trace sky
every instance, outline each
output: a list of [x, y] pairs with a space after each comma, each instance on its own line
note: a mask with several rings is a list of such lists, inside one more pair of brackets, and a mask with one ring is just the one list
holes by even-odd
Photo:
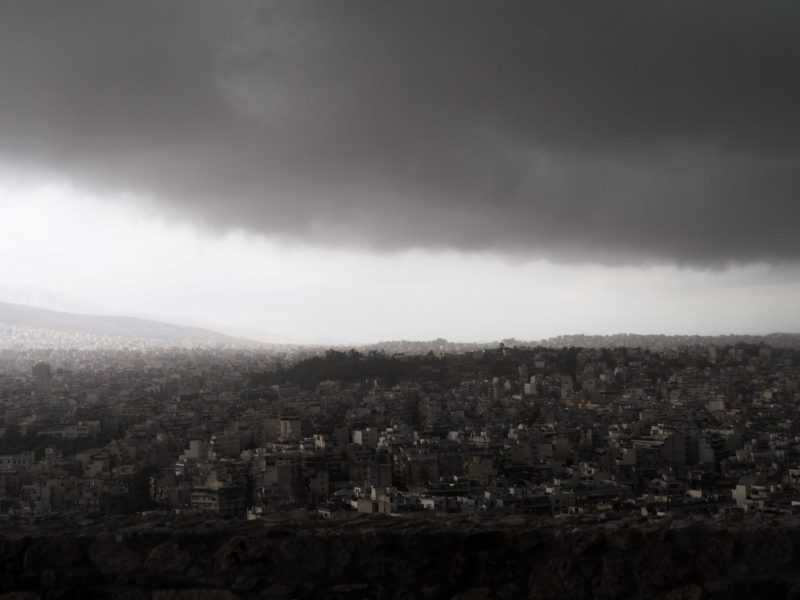
[[759, 333], [800, 330], [800, 201], [800, 4], [774, 1], [569, 2], [362, 1], [79, 1], [68, 3], [28, 0], [0, 4], [0, 285], [34, 286], [76, 296], [111, 312], [171, 316], [313, 340], [367, 341], [445, 337], [456, 340], [537, 339], [568, 333]]

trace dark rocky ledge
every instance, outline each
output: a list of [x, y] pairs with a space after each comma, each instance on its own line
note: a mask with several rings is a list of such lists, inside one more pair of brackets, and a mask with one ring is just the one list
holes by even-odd
[[514, 517], [476, 521], [463, 518], [400, 519], [382, 516], [365, 516], [337, 522], [291, 517], [269, 521], [238, 522], [192, 516], [180, 517], [149, 516], [106, 519], [75, 518], [22, 524], [7, 522], [0, 526], [1, 598], [104, 598], [170, 600], [226, 600], [238, 598], [456, 598], [461, 600], [539, 598], [800, 598], [800, 519], [756, 516], [732, 520], [585, 523], [577, 520], [557, 523]]

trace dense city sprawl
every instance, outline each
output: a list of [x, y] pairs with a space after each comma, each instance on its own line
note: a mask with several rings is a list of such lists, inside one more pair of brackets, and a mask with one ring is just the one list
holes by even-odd
[[609, 349], [498, 347], [463, 353], [396, 354], [332, 350], [314, 355], [231, 349], [52, 350], [4, 351], [0, 353], [0, 513], [10, 518], [86, 513], [107, 515], [133, 512], [210, 513], [253, 519], [283, 511], [305, 511], [335, 519], [359, 512], [408, 516], [441, 513], [480, 515], [534, 514], [543, 516], [582, 515], [609, 520], [623, 515], [657, 519], [665, 515], [711, 515], [739, 512], [800, 513], [799, 350], [742, 343], [724, 346], [690, 346], [661, 350], [634, 348]]

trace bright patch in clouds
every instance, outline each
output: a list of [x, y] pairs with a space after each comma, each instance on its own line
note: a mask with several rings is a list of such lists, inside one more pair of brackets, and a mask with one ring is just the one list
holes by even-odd
[[0, 283], [44, 288], [79, 297], [115, 313], [181, 317], [238, 328], [273, 332], [300, 339], [367, 342], [385, 339], [428, 339], [440, 336], [455, 340], [487, 341], [510, 337], [532, 340], [568, 333], [759, 333], [800, 330], [800, 267], [757, 265], [712, 271], [666, 267], [614, 267], [554, 265], [543, 261], [515, 261], [497, 254], [418, 250], [381, 254], [300, 244], [238, 232], [219, 234], [170, 221], [122, 199], [101, 201], [69, 186], [56, 185], [0, 187]]

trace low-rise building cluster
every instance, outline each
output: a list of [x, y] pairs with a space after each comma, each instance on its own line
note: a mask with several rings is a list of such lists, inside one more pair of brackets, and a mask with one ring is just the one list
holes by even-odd
[[[501, 347], [451, 354], [329, 353], [304, 360], [261, 351], [230, 350], [2, 351], [0, 360], [0, 513], [11, 517], [81, 512], [112, 514], [139, 511], [205, 512], [252, 518], [284, 510], [314, 510], [333, 518], [348, 511], [409, 515], [423, 511], [478, 514], [590, 514], [609, 518], [628, 513], [648, 518], [677, 513], [703, 515], [735, 511], [800, 512], [800, 351], [741, 343], [727, 346], [689, 346], [659, 350]], [[331, 379], [329, 365], [345, 360], [350, 367]]]

